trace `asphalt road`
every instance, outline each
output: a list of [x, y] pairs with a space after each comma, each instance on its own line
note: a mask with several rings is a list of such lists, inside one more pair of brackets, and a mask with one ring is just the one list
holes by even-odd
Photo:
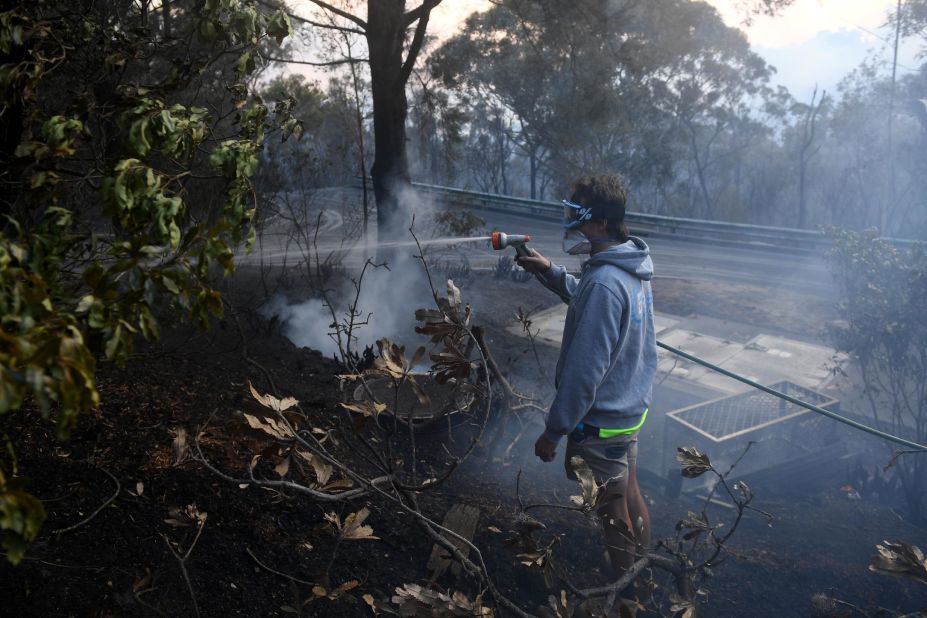
[[[834, 298], [834, 283], [822, 256], [786, 249], [762, 248], [681, 238], [669, 235], [647, 235], [644, 240], [649, 244], [655, 265], [655, 277], [754, 285], [818, 295]], [[325, 256], [330, 252], [343, 252], [342, 261], [348, 266], [360, 266], [375, 247], [366, 252], [359, 249], [357, 240], [345, 242], [345, 237], [357, 239], [360, 228], [360, 191], [348, 188], [332, 188], [319, 190], [298, 200], [292, 199], [281, 215], [271, 219], [257, 250], [248, 255], [240, 254], [239, 263], [256, 263], [261, 260], [266, 264], [293, 263], [308, 254]], [[553, 260], [573, 270], [580, 269], [580, 256], [569, 256], [561, 250], [562, 229], [558, 223], [523, 215], [489, 211], [473, 211], [486, 221], [486, 228], [516, 234], [531, 234], [531, 246]], [[443, 254], [449, 259], [466, 259], [472, 268], [493, 268], [502, 254], [491, 249], [486, 240], [460, 245], [454, 253]], [[411, 254], [417, 253], [414, 243], [398, 248]], [[301, 233], [294, 232], [294, 220], [306, 223]], [[441, 246], [434, 245], [431, 256], [442, 257]], [[319, 235], [314, 234], [313, 226], [321, 221]], [[419, 221], [429, 220], [428, 214], [418, 213]], [[371, 226], [375, 227], [375, 217], [371, 215]], [[515, 255], [510, 248], [506, 254]], [[423, 230], [422, 238], [429, 238]]]
[[[793, 290], [811, 294], [833, 295], [834, 286], [831, 275], [822, 256], [815, 256], [786, 249], [758, 248], [691, 240], [665, 235], [651, 236], [643, 238], [650, 247], [655, 266], [655, 278], [681, 278], [698, 281], [712, 281], [763, 286]], [[580, 257], [565, 255], [561, 249], [563, 229], [555, 222], [489, 211], [479, 211], [478, 215], [486, 221], [488, 227], [509, 233], [530, 234], [533, 240], [529, 245], [556, 262], [573, 269], [579, 269]]]

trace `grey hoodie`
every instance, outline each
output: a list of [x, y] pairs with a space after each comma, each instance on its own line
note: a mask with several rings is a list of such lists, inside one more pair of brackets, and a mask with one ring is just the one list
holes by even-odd
[[563, 266], [553, 266], [539, 277], [542, 283], [569, 304], [555, 379], [557, 392], [548, 414], [544, 436], [555, 444], [581, 422], [595, 427], [611, 429], [629, 428], [638, 424], [645, 410], [650, 407], [657, 360], [651, 285], [654, 267], [644, 240], [632, 236], [627, 242], [595, 254], [584, 264], [580, 280], [569, 274]]

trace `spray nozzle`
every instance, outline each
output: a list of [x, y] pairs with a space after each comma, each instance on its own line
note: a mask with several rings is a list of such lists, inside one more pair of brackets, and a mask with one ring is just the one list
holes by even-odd
[[528, 257], [532, 255], [532, 251], [527, 248], [526, 243], [531, 240], [529, 235], [517, 235], [507, 234], [500, 232], [493, 232], [491, 236], [491, 246], [496, 250], [501, 250], [510, 246], [515, 248], [516, 252], [519, 256]]

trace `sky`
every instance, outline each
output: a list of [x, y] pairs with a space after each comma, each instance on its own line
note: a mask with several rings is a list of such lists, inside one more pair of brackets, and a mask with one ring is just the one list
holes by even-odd
[[[892, 28], [884, 27], [888, 12], [897, 0], [798, 0], [776, 17], [756, 16], [748, 27], [744, 22], [744, 16], [737, 0], [706, 0], [718, 10], [727, 25], [743, 29], [756, 52], [778, 69], [773, 83], [786, 86], [798, 100], [809, 100], [816, 85], [822, 90], [834, 92], [839, 81], [872, 53], [886, 63], [891, 63], [893, 36]], [[469, 13], [490, 7], [488, 0], [446, 0], [434, 11], [428, 30], [439, 38], [451, 36]], [[899, 56], [899, 76], [919, 65], [916, 55], [923, 45], [923, 41], [909, 40], [903, 44]]]
[[[786, 86], [798, 100], [809, 100], [815, 86], [833, 92], [839, 80], [871, 54], [890, 66], [893, 50], [893, 29], [885, 25], [889, 12], [896, 4], [896, 0], [796, 0], [793, 5], [775, 17], [755, 17], [751, 25], [744, 26], [742, 12], [737, 9], [737, 0], [707, 0], [719, 11], [727, 25], [744, 29], [754, 50], [777, 69], [776, 82]], [[899, 52], [899, 76], [911, 71], [918, 65], [917, 54], [924, 42], [911, 39], [903, 42]]]

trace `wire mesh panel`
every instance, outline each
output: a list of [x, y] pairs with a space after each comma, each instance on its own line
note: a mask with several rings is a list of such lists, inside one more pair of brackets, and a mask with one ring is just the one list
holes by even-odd
[[[748, 392], [724, 397], [673, 411], [667, 414], [668, 418], [716, 442], [721, 442], [758, 430], [771, 427], [788, 420], [811, 412], [807, 409], [759, 390], [752, 390]], [[769, 385], [773, 389], [815, 405], [826, 408], [838, 404], [837, 400], [812, 390], [787, 381]]]

